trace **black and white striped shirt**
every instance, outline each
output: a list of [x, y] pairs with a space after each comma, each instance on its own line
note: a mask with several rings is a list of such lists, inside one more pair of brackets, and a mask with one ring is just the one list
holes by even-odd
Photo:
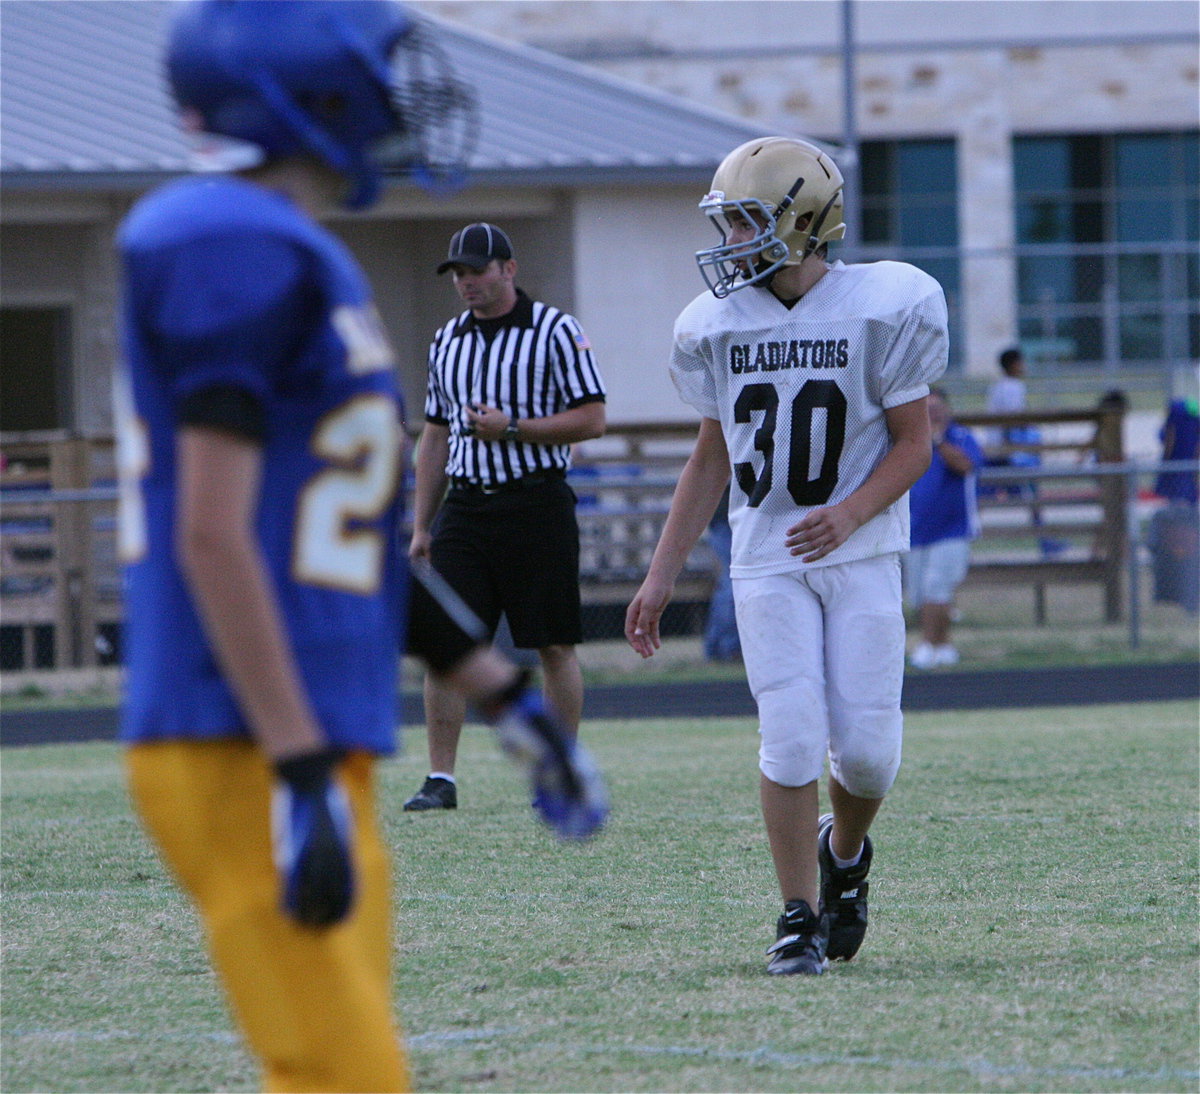
[[570, 468], [570, 445], [543, 445], [507, 440], [485, 442], [465, 433], [467, 405], [496, 407], [519, 420], [544, 417], [590, 402], [604, 402], [607, 393], [588, 339], [575, 317], [550, 305], [535, 301], [518, 289], [517, 305], [499, 320], [477, 320], [469, 310], [440, 328], [431, 343], [428, 360], [429, 379], [425, 406], [425, 420], [449, 427], [448, 475], [484, 486], [495, 486], [537, 471]]

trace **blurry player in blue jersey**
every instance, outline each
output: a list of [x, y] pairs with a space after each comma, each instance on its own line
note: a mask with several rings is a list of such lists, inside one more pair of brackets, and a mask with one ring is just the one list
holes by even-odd
[[[826, 154], [804, 141], [777, 137], [751, 140], [726, 156], [701, 207], [722, 233], [721, 245], [695, 255], [710, 291], [694, 299], [676, 320], [671, 375], [682, 397], [703, 415], [696, 442], [678, 485], [648, 573], [627, 612], [625, 633], [633, 648], [648, 658], [660, 644], [659, 623], [680, 569], [730, 481], [731, 573], [743, 657], [760, 721], [760, 800], [783, 906], [766, 968], [771, 975], [821, 974], [830, 959], [853, 958], [867, 930], [867, 878], [873, 853], [868, 831], [901, 763], [904, 633], [899, 554], [909, 546], [907, 492], [931, 462], [927, 387], [946, 368], [946, 304], [938, 282], [911, 265], [892, 261], [849, 265], [828, 259], [826, 244], [842, 237], [842, 174]], [[828, 757], [830, 815], [818, 809], [818, 781]]]
[[[122, 726], [133, 798], [150, 835], [201, 913], [213, 961], [270, 1090], [407, 1090], [407, 1066], [392, 1017], [388, 856], [377, 831], [372, 784], [374, 758], [393, 750], [398, 647], [409, 597], [404, 556], [397, 539], [404, 442], [393, 361], [364, 277], [347, 250], [314, 219], [328, 205], [362, 208], [376, 197], [384, 169], [406, 170], [435, 183], [455, 167], [472, 131], [473, 104], [424, 28], [388, 0], [201, 0], [181, 8], [171, 29], [166, 69], [182, 115], [207, 163], [235, 173], [171, 183], [140, 201], [121, 228], [125, 366], [114, 385], [121, 485], [120, 548], [126, 568], [127, 683]], [[527, 763], [544, 817], [566, 836], [586, 835], [604, 820], [602, 787], [510, 665], [479, 644], [466, 621], [424, 587], [414, 603], [414, 647], [496, 723], [504, 746]]]
[[902, 557], [905, 592], [917, 615], [921, 639], [909, 658], [914, 668], [924, 669], [954, 665], [960, 658], [950, 639], [955, 593], [969, 571], [971, 543], [981, 532], [977, 504], [977, 473], [986, 458], [970, 430], [953, 419], [947, 394], [935, 386], [927, 398], [931, 428], [932, 456], [930, 467], [909, 491], [911, 550]]

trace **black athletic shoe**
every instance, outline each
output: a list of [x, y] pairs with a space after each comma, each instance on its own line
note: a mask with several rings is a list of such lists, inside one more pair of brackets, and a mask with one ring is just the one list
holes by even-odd
[[438, 777], [427, 777], [419, 791], [404, 803], [403, 811], [421, 811], [439, 809], [457, 809], [456, 785], [446, 779]]
[[786, 903], [784, 914], [777, 920], [777, 940], [767, 951], [769, 958], [767, 972], [773, 975], [789, 975], [796, 974], [819, 975], [827, 968], [826, 949], [828, 938], [828, 918], [823, 915], [817, 916], [805, 900], [796, 900]]
[[829, 844], [833, 822], [833, 814], [825, 814], [819, 818], [818, 857], [820, 876], [822, 913], [828, 916], [829, 928], [828, 957], [832, 960], [849, 960], [856, 954], [863, 941], [868, 926], [868, 876], [872, 858], [872, 844], [868, 835], [865, 839], [860, 861], [854, 866], [842, 871], [835, 866]]

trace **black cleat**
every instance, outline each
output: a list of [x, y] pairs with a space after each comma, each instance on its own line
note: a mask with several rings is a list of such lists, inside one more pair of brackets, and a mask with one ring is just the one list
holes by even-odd
[[821, 911], [828, 917], [829, 927], [828, 957], [832, 960], [849, 960], [856, 954], [862, 943], [868, 926], [868, 876], [872, 858], [872, 844], [869, 836], [865, 838], [860, 861], [854, 866], [842, 871], [835, 866], [830, 848], [830, 840], [833, 821], [833, 814], [825, 814], [819, 818], [818, 851], [821, 894]]
[[817, 916], [805, 900], [793, 900], [786, 904], [784, 914], [777, 920], [777, 941], [766, 951], [770, 958], [767, 968], [768, 973], [774, 975], [791, 975], [796, 974], [821, 975], [827, 967], [826, 950], [828, 939], [828, 918], [824, 915]]
[[427, 777], [419, 791], [404, 803], [403, 811], [422, 811], [440, 809], [457, 809], [456, 785], [448, 780], [440, 777]]

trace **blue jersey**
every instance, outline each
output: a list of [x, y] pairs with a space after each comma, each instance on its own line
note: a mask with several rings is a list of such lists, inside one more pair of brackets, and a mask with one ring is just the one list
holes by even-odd
[[[1170, 402], [1165, 420], [1158, 437], [1165, 444], [1161, 459], [1168, 461], [1196, 459], [1200, 453], [1200, 415], [1197, 411], [1196, 401], [1179, 399]], [[1156, 478], [1154, 493], [1161, 497], [1196, 505], [1198, 500], [1197, 477], [1195, 472], [1161, 472]]]
[[[947, 539], [974, 538], [980, 533], [976, 494], [976, 476], [973, 472], [966, 475], [959, 475], [948, 467], [935, 446], [929, 470], [911, 487], [909, 498], [911, 547], [921, 547]], [[969, 430], [953, 422], [946, 430], [945, 440], [966, 451], [977, 471], [984, 461], [982, 450]]]
[[219, 669], [175, 560], [176, 448], [180, 402], [198, 392], [230, 388], [250, 394], [264, 414], [262, 479], [256, 525], [259, 543], [307, 695], [330, 745], [386, 753], [394, 747], [398, 650], [406, 569], [397, 538], [399, 480], [403, 457], [402, 409], [391, 356], [364, 277], [344, 246], [279, 194], [234, 178], [190, 179], [168, 185], [138, 203], [118, 235], [124, 278], [124, 365], [114, 385], [121, 491], [119, 545], [125, 569], [126, 692], [121, 735], [127, 741], [248, 735], [250, 731]]

